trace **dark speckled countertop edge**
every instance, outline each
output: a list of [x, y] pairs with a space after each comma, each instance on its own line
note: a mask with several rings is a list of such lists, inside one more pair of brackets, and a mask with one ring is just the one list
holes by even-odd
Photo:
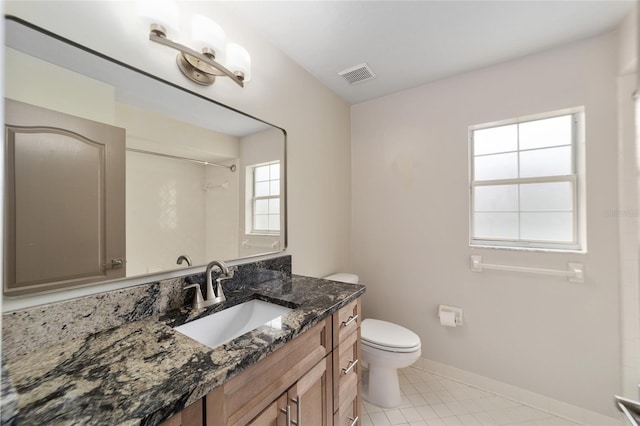
[[[292, 277], [235, 290], [227, 294], [228, 302], [221, 306], [198, 311], [180, 310], [130, 323], [94, 334], [88, 337], [43, 349], [33, 354], [18, 357], [2, 365], [16, 393], [15, 420], [20, 424], [130, 424], [155, 425], [195, 402], [325, 319], [364, 293], [364, 286], [293, 275]], [[258, 299], [296, 308], [282, 317], [282, 329], [260, 327], [213, 349], [187, 337], [171, 328], [250, 299]]]

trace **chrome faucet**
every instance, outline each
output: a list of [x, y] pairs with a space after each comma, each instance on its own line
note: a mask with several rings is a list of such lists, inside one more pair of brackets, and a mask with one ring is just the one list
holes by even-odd
[[[195, 293], [192, 305], [192, 309], [199, 309], [217, 304], [225, 301], [226, 299], [221, 285], [221, 281], [233, 278], [237, 267], [228, 267], [224, 262], [215, 260], [206, 265], [206, 299], [203, 299], [199, 284], [194, 284], [184, 287], [184, 290], [191, 288], [195, 288]], [[212, 281], [212, 273], [214, 266], [220, 268], [221, 274], [216, 280], [216, 291], [214, 292]]]
[[[226, 300], [221, 284], [222, 280], [233, 278], [235, 270], [235, 268], [228, 268], [224, 262], [215, 260], [206, 265], [206, 299], [204, 303], [205, 307], [220, 303]], [[223, 274], [216, 279], [216, 291], [214, 292], [212, 281], [212, 269], [217, 266]]]

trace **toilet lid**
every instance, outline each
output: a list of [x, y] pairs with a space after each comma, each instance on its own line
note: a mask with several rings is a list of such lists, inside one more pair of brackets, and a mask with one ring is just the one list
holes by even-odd
[[382, 348], [388, 348], [391, 352], [395, 349], [402, 349], [409, 350], [419, 348], [421, 344], [420, 339], [415, 333], [403, 327], [396, 324], [380, 320], [372, 319], [365, 319], [361, 324], [361, 339], [363, 343], [372, 346]]

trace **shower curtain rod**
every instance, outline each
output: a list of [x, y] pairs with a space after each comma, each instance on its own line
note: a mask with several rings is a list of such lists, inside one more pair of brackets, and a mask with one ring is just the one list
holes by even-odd
[[227, 168], [232, 172], [235, 172], [236, 168], [236, 165], [229, 166], [200, 160], [160, 153], [149, 151], [132, 148], [126, 148], [126, 151], [158, 156], [162, 157], [190, 162], [207, 166], [211, 166]]

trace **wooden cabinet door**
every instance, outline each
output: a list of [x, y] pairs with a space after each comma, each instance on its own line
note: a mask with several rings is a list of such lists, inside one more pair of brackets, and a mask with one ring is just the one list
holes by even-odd
[[256, 417], [248, 423], [248, 426], [287, 426], [287, 395], [286, 393], [271, 404]]
[[19, 102], [5, 99], [6, 206], [5, 271], [4, 294], [17, 295], [117, 278], [125, 276], [125, 130], [120, 128]]
[[327, 356], [302, 377], [296, 383], [288, 392], [289, 402], [291, 409], [291, 415], [292, 425], [303, 426], [326, 426], [331, 425], [333, 421], [332, 411], [332, 379], [331, 356]]

